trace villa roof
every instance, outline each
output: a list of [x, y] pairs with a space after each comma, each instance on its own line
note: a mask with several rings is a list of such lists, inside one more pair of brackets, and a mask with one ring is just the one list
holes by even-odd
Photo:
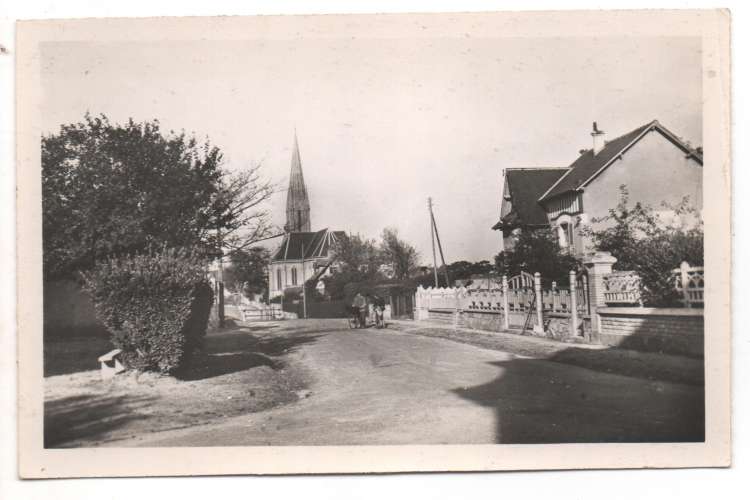
[[560, 168], [506, 168], [505, 173], [505, 180], [511, 204], [511, 212], [504, 215], [500, 221], [494, 225], [492, 229], [500, 229], [504, 226], [511, 226], [520, 223], [524, 225], [541, 226], [548, 224], [547, 214], [537, 200], [544, 192], [544, 191], [566, 173], [568, 169]]
[[565, 193], [581, 189], [619, 157], [642, 138], [651, 130], [656, 130], [681, 149], [689, 156], [694, 157], [702, 166], [702, 155], [659, 123], [656, 119], [612, 140], [606, 142], [603, 148], [596, 155], [591, 149], [583, 151], [581, 155], [569, 166], [566, 173], [539, 196], [538, 201], [542, 202]]

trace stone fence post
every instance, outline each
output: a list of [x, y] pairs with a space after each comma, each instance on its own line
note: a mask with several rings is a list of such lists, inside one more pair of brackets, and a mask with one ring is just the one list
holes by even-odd
[[688, 288], [689, 276], [688, 271], [690, 267], [689, 263], [685, 261], [682, 261], [679, 268], [680, 276], [680, 287], [682, 291], [683, 297], [683, 302], [685, 307], [688, 308], [692, 307], [689, 293]]
[[543, 316], [543, 302], [542, 297], [541, 276], [539, 272], [534, 272], [534, 285], [535, 297], [537, 322], [534, 326], [534, 333], [544, 333]]
[[570, 337], [578, 337], [578, 315], [577, 292], [576, 285], [577, 287], [577, 277], [575, 271], [572, 269], [569, 273], [570, 289], [570, 302], [571, 306], [570, 329]]
[[596, 252], [585, 257], [583, 263], [588, 273], [588, 279], [592, 326], [592, 332], [601, 333], [600, 320], [599, 316], [596, 312], [596, 308], [606, 306], [604, 295], [604, 276], [611, 274], [613, 265], [618, 260], [608, 252]]
[[503, 325], [505, 330], [509, 330], [509, 299], [508, 295], [509, 291], [507, 276], [504, 274], [502, 277], [503, 308]]
[[427, 306], [425, 298], [425, 289], [420, 285], [417, 289], [415, 293], [415, 307], [416, 311], [415, 318], [417, 320], [424, 320], [428, 318], [427, 310]]

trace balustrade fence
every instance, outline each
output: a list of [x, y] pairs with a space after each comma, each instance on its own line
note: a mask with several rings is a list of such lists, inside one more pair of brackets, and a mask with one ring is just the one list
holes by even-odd
[[[531, 324], [537, 328], [546, 328], [552, 318], [570, 318], [571, 332], [578, 331], [578, 320], [590, 317], [592, 313], [590, 289], [587, 272], [577, 273], [571, 270], [569, 283], [573, 286], [560, 287], [554, 282], [543, 289], [541, 275], [520, 274], [511, 278], [503, 276], [501, 281], [487, 281], [495, 285], [486, 289], [466, 288], [418, 288], [415, 297], [417, 310], [448, 313], [472, 312], [504, 315], [504, 324], [506, 328], [511, 324]], [[600, 306], [642, 306], [641, 292], [642, 286], [640, 277], [633, 271], [616, 271], [600, 276], [599, 293]], [[692, 267], [685, 263], [673, 271], [671, 278], [682, 298], [684, 307], [703, 307], [704, 293], [704, 271], [702, 267]], [[422, 311], [422, 316], [428, 315]]]
[[584, 263], [586, 271], [581, 273], [569, 272], [569, 287], [559, 287], [554, 281], [543, 287], [542, 276], [525, 274], [499, 280], [486, 280], [487, 288], [418, 288], [415, 297], [415, 318], [447, 323], [466, 328], [487, 331], [506, 331], [513, 327], [537, 335], [577, 342], [587, 342], [613, 346], [626, 345], [630, 348], [702, 356], [703, 328], [704, 272], [703, 267], [691, 267], [685, 262], [669, 276], [687, 309], [643, 307], [641, 296], [642, 282], [636, 273], [628, 271], [611, 271], [616, 259], [604, 251], [588, 256]]
[[[604, 291], [604, 299], [607, 305], [642, 306], [642, 283], [640, 278], [634, 271], [617, 271], [603, 277]], [[673, 270], [671, 277], [675, 290], [681, 295], [683, 306], [689, 308], [695, 307], [702, 308], [704, 303], [704, 267], [691, 267], [688, 262], [682, 262], [680, 268]]]
[[509, 279], [503, 275], [499, 288], [478, 289], [466, 288], [419, 288], [415, 295], [417, 319], [428, 319], [452, 320], [456, 325], [460, 322], [478, 323], [482, 328], [499, 328], [520, 327], [524, 330], [530, 329], [536, 332], [544, 332], [549, 329], [561, 329], [574, 336], [582, 336], [582, 320], [590, 315], [590, 303], [586, 273], [578, 274], [571, 270], [569, 278], [571, 284], [570, 288], [559, 287], [553, 281], [548, 289], [543, 289], [541, 275], [524, 273]]
[[[416, 294], [417, 301], [425, 310], [452, 310], [503, 313], [506, 296], [509, 313], [522, 313], [536, 309], [536, 293], [533, 276], [525, 273], [506, 280], [502, 279], [506, 286], [502, 288], [485, 289], [459, 288], [419, 288]], [[571, 315], [574, 301], [578, 313], [586, 315], [590, 314], [587, 277], [584, 273], [575, 277], [576, 284], [573, 288], [576, 300], [572, 300], [570, 288], [561, 288], [553, 281], [549, 289], [540, 289], [540, 299], [544, 312], [562, 315]]]

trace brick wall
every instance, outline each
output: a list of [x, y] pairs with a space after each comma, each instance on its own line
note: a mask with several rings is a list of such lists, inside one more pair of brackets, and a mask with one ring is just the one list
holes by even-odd
[[[503, 313], [492, 311], [459, 311], [457, 319], [455, 310], [450, 309], [429, 309], [428, 314], [428, 319], [436, 323], [451, 325], [455, 325], [459, 327], [490, 332], [499, 332], [504, 331]], [[564, 340], [570, 340], [570, 320], [568, 316], [559, 315], [555, 317], [547, 317], [545, 323], [547, 328], [544, 333], [535, 333], [534, 328], [536, 321], [536, 314], [532, 313], [531, 317], [525, 334]], [[523, 326], [527, 316], [527, 312], [511, 312], [509, 318], [511, 333], [517, 333]], [[584, 334], [584, 338], [575, 340], [591, 341], [591, 322], [589, 317], [580, 317], [579, 326]]]
[[430, 309], [428, 312], [428, 319], [436, 323], [447, 324], [454, 325], [454, 318], [455, 310], [444, 310]]
[[616, 308], [605, 307], [596, 309], [600, 317], [601, 327], [597, 340], [601, 344], [626, 348], [686, 355], [696, 357], [703, 357], [704, 329], [703, 311], [699, 309]]
[[491, 331], [504, 331], [503, 313], [483, 312], [472, 312], [464, 311], [460, 314], [458, 324], [462, 327], [478, 330]]

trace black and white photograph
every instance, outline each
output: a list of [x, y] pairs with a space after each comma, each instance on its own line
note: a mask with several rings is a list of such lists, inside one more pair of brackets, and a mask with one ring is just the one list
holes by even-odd
[[[527, 457], [552, 445], [716, 445], [708, 429], [725, 430], [728, 381], [719, 378], [728, 340], [728, 226], [716, 222], [729, 207], [721, 104], [707, 98], [725, 71], [716, 40], [707, 42], [705, 25], [719, 22], [709, 12], [664, 16], [664, 31], [627, 32], [628, 14], [608, 18], [610, 34], [586, 27], [563, 37], [556, 25], [586, 20], [583, 13], [518, 20], [491, 14], [223, 18], [59, 21], [20, 26], [29, 41], [27, 105], [18, 127], [28, 126], [28, 191], [37, 201], [26, 229], [38, 243], [25, 286], [36, 286], [33, 342], [39, 425], [29, 426], [42, 453], [75, 450], [180, 450], [221, 448], [326, 450], [434, 445], [491, 445], [502, 451], [521, 444]], [[586, 467], [612, 466], [590, 454]], [[531, 458], [517, 468], [536, 468]]]

